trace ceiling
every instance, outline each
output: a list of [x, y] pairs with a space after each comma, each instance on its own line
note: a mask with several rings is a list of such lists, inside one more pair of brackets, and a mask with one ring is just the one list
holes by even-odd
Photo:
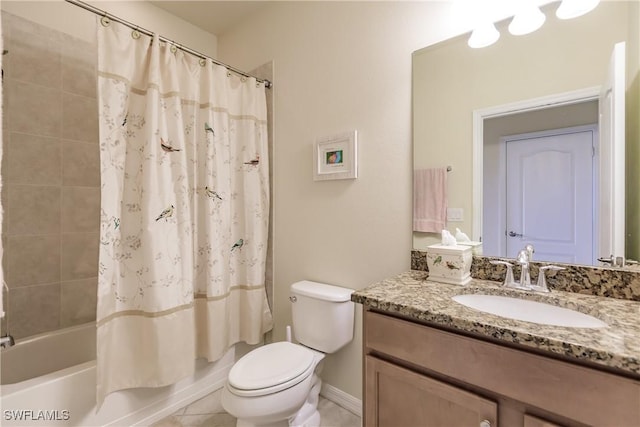
[[[258, 12], [274, 1], [267, 0], [156, 0], [147, 0], [152, 4], [180, 18], [217, 36], [222, 35], [227, 31], [237, 25], [249, 16]], [[514, 15], [514, 0], [492, 0], [490, 4], [490, 15], [494, 21]], [[457, 10], [457, 14], [461, 14], [461, 19], [468, 19], [469, 14], [467, 9], [478, 0], [458, 0], [453, 2], [455, 8], [463, 7], [464, 11]], [[558, 0], [534, 0], [534, 4], [541, 6]], [[429, 2], [438, 0], [425, 0]]]
[[215, 35], [222, 35], [228, 30], [236, 25], [249, 16], [255, 13], [267, 5], [269, 1], [246, 1], [242, 0], [228, 1], [223, 1], [211, 0], [207, 1], [175, 0], [151, 0], [150, 2], [156, 6], [197, 26]]

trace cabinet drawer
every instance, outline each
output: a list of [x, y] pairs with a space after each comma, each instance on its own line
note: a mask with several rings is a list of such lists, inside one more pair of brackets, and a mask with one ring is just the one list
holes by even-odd
[[365, 315], [365, 354], [373, 353], [393, 357], [509, 398], [589, 425], [640, 426], [640, 382], [600, 371], [476, 339], [463, 336], [366, 310]]

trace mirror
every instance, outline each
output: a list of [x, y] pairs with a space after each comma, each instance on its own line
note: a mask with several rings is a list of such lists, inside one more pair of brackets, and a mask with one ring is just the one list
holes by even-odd
[[[640, 81], [640, 4], [634, 1], [601, 2], [591, 13], [571, 20], [559, 20], [555, 15], [557, 2], [541, 8], [547, 17], [545, 24], [536, 32], [521, 36], [510, 35], [507, 30], [509, 19], [496, 24], [502, 36], [494, 45], [478, 50], [467, 46], [468, 34], [416, 51], [413, 55], [413, 124], [414, 170], [447, 167], [452, 169], [447, 174], [448, 207], [457, 209], [458, 221], [447, 221], [447, 227], [452, 233], [458, 227], [474, 240], [484, 240], [485, 233], [504, 235], [508, 230], [495, 231], [501, 212], [491, 211], [490, 199], [500, 193], [503, 184], [492, 182], [486, 173], [495, 171], [496, 167], [485, 161], [474, 164], [474, 159], [482, 159], [485, 151], [489, 154], [489, 133], [494, 139], [549, 130], [598, 124], [598, 93], [605, 80], [612, 51], [617, 42], [626, 41], [626, 170], [624, 179], [626, 186], [626, 220], [625, 257], [635, 259], [640, 258], [640, 202], [639, 198], [640, 174], [635, 165], [640, 164]], [[526, 108], [518, 114], [509, 114], [495, 119], [477, 112], [498, 111], [506, 106], [528, 105], [548, 98], [556, 109]], [[421, 250], [440, 241], [440, 234], [413, 231], [413, 249]], [[487, 245], [482, 254], [492, 256], [510, 256], [495, 245]], [[477, 136], [478, 126], [474, 127], [474, 117], [482, 117], [483, 131]], [[512, 123], [491, 123], [500, 119], [510, 119]], [[610, 255], [598, 253], [596, 247], [593, 258]], [[475, 172], [484, 170], [484, 174], [474, 178]], [[558, 101], [568, 94], [571, 101]], [[484, 142], [474, 145], [474, 139]], [[536, 260], [545, 261], [543, 257], [537, 256]], [[501, 164], [506, 167], [506, 157]]]

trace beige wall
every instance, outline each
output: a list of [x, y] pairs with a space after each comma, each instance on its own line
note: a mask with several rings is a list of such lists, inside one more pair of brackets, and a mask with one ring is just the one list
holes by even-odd
[[[145, 1], [135, 1], [85, 1], [93, 6], [117, 16], [148, 30], [156, 32], [172, 40], [215, 58], [217, 54], [217, 37]], [[0, 5], [1, 9], [34, 22], [65, 33], [82, 40], [91, 41], [95, 39], [95, 15], [78, 7], [61, 0], [27, 1], [3, 0]]]
[[[295, 281], [307, 279], [358, 289], [410, 268], [412, 199], [411, 192], [411, 52], [457, 33], [448, 18], [449, 6], [442, 2], [279, 2], [232, 31], [219, 37], [219, 56], [222, 61], [247, 69], [270, 60], [274, 61], [275, 134], [274, 179], [275, 229], [274, 251], [275, 261], [275, 340], [283, 339], [285, 326], [291, 322], [287, 288]], [[312, 149], [315, 138], [357, 129], [359, 140], [359, 177], [355, 180], [313, 182]], [[356, 397], [361, 398], [361, 327], [358, 309], [355, 341], [329, 358], [323, 375], [326, 382]]]
[[[629, 4], [622, 2], [603, 2], [593, 11], [577, 19], [562, 21], [554, 17], [555, 7], [548, 7], [547, 20], [541, 29], [529, 35], [518, 37], [508, 35], [505, 23], [501, 25], [502, 38], [493, 46], [475, 50], [468, 48], [464, 37], [422, 50], [414, 55], [414, 167], [422, 168], [452, 165], [453, 171], [449, 177], [449, 206], [464, 208], [464, 222], [448, 224], [451, 228], [460, 227], [471, 235], [472, 205], [472, 111], [523, 100], [601, 85], [604, 80], [613, 44], [627, 39]], [[437, 241], [440, 237], [426, 233], [414, 233], [414, 248], [423, 248]], [[606, 26], [603, 22], [615, 23]]]

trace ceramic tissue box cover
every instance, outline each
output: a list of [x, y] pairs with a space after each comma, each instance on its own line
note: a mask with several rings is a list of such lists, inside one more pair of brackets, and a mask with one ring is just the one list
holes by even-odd
[[481, 256], [482, 254], [482, 242], [470, 241], [466, 242], [458, 242], [457, 244], [461, 246], [468, 246], [472, 248], [472, 255]]
[[471, 281], [470, 271], [473, 257], [472, 252], [472, 247], [459, 245], [454, 246], [436, 245], [432, 245], [426, 248], [427, 256], [427, 262], [429, 273], [429, 280], [452, 284], [465, 285]]

